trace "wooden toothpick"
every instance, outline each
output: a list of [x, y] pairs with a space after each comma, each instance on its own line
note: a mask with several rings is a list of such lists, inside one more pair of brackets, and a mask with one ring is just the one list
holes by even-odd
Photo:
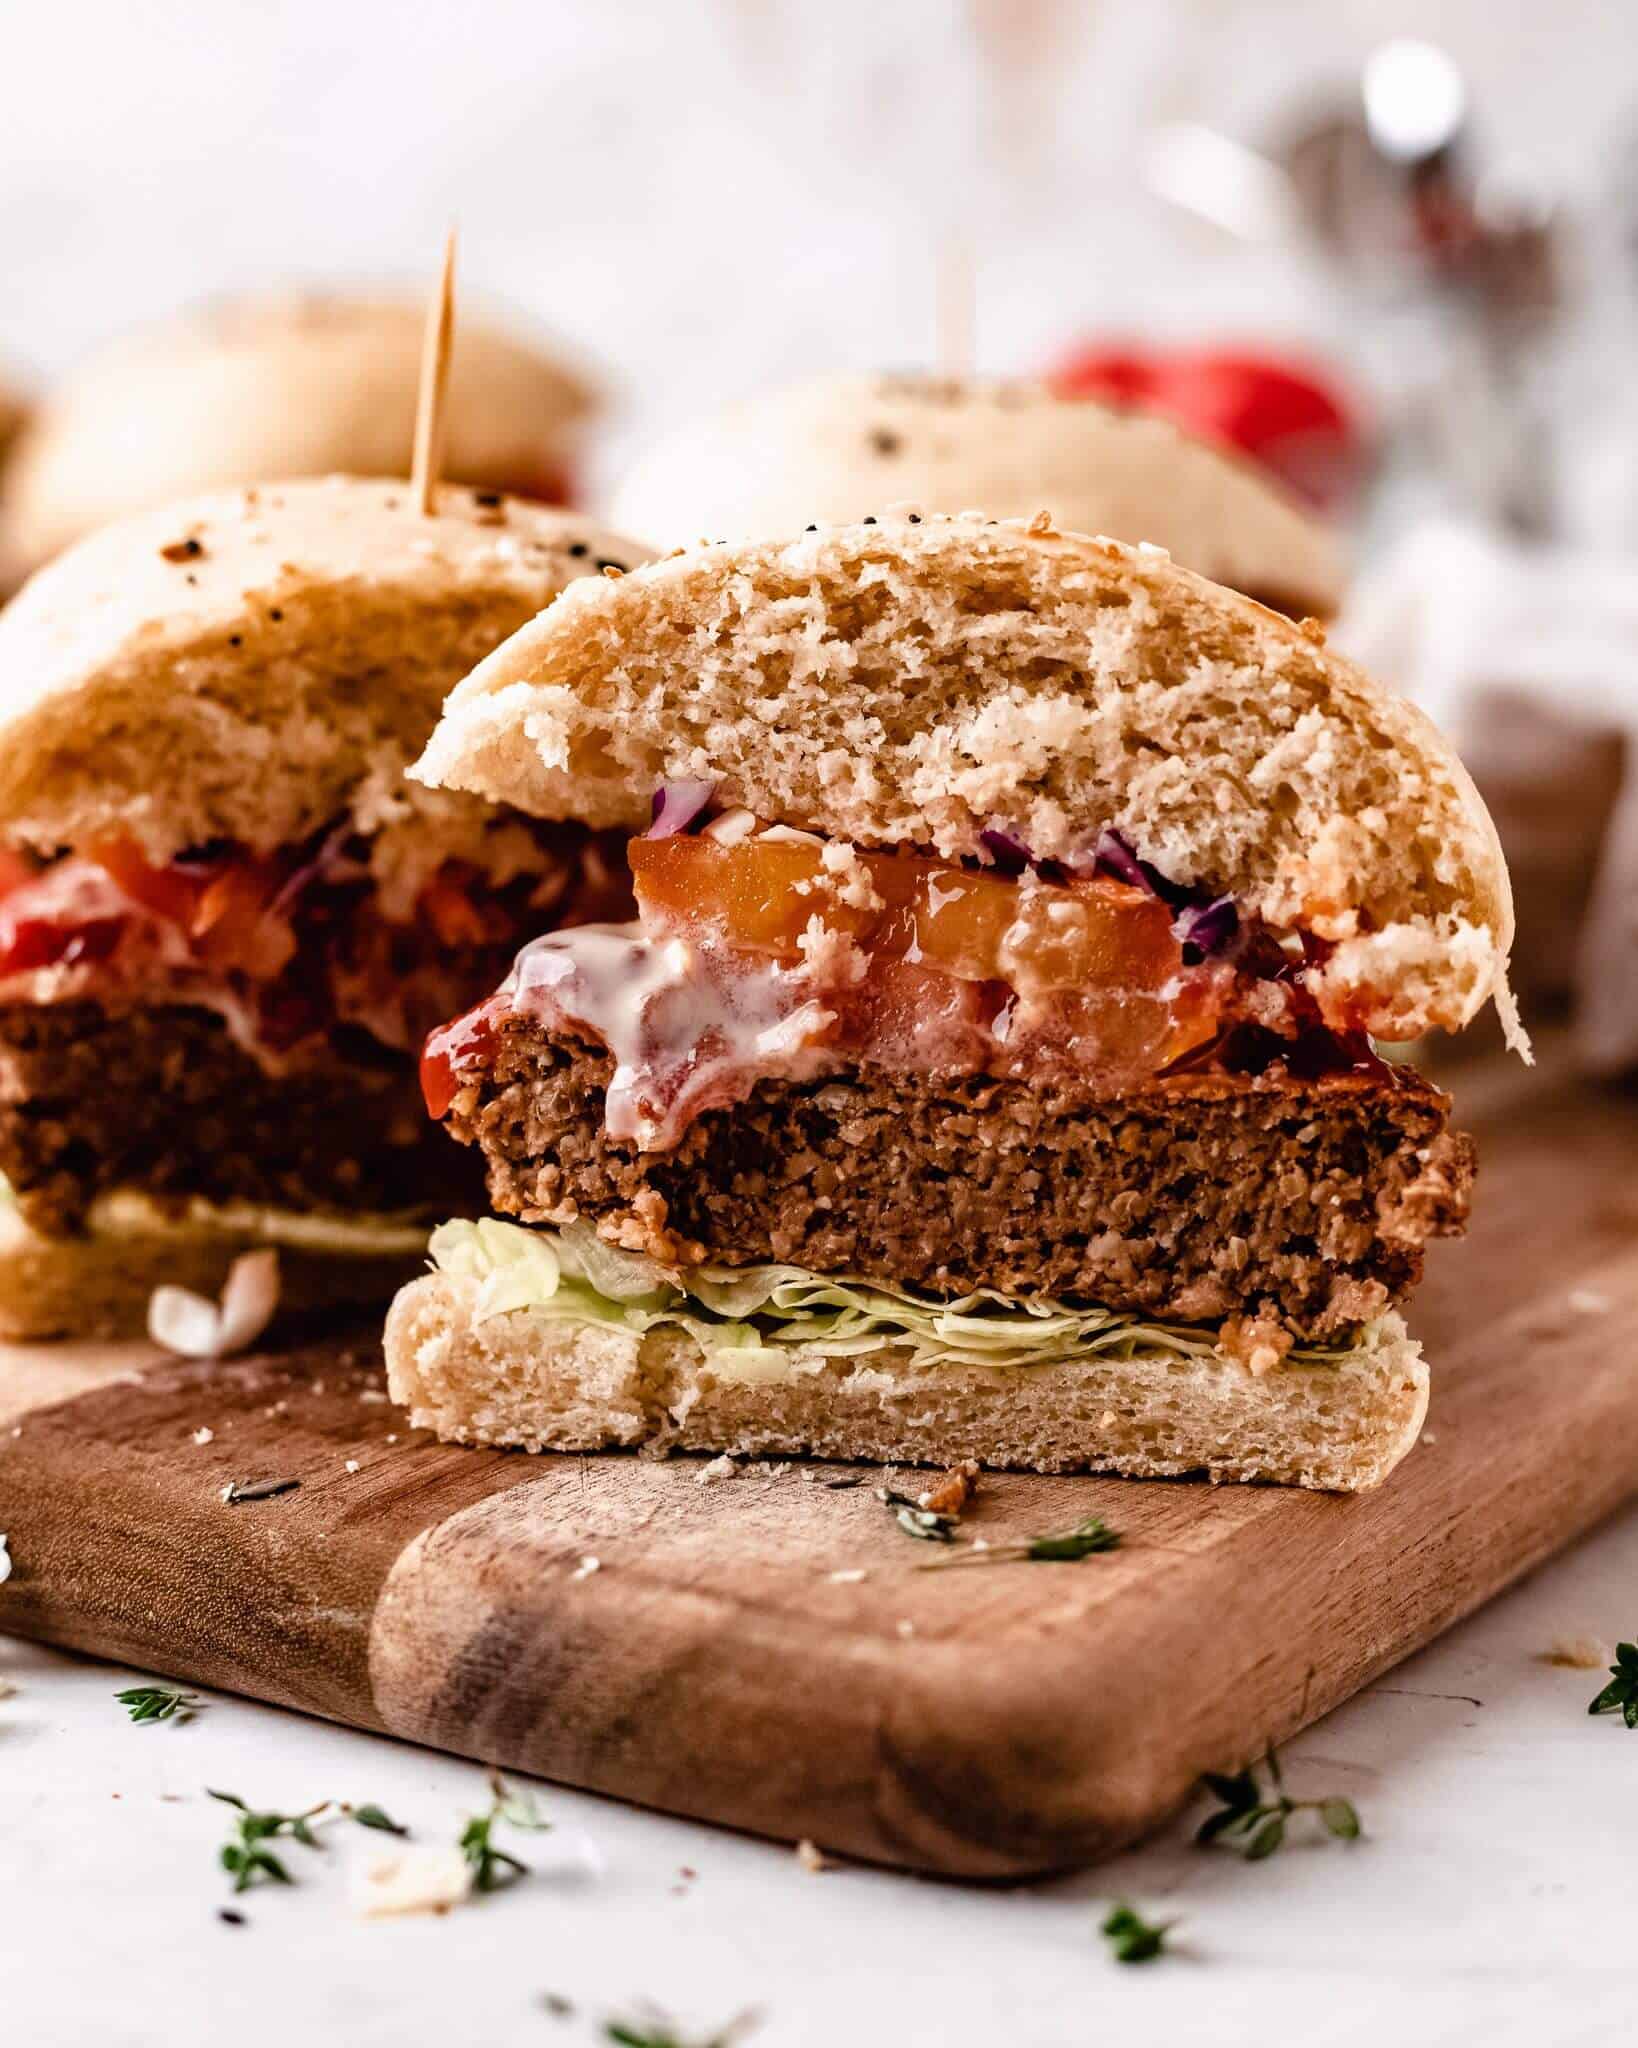
[[416, 507], [422, 515], [433, 515], [442, 463], [446, 422], [446, 398], [454, 329], [454, 283], [457, 237], [452, 226], [446, 240], [441, 277], [428, 307], [420, 369], [412, 471], [412, 490]]
[[936, 265], [935, 342], [938, 373], [941, 377], [959, 382], [971, 377], [975, 367], [976, 283], [972, 243], [962, 228], [952, 227], [942, 235], [937, 246]]

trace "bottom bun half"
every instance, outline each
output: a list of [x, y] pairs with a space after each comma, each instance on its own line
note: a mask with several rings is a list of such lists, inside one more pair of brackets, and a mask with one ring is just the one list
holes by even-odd
[[416, 1424], [451, 1442], [574, 1451], [621, 1447], [936, 1464], [972, 1458], [992, 1468], [1155, 1477], [1203, 1473], [1215, 1481], [1267, 1481], [1351, 1492], [1378, 1485], [1416, 1440], [1429, 1399], [1427, 1367], [1397, 1318], [1389, 1318], [1370, 1347], [1333, 1365], [1279, 1365], [1259, 1377], [1231, 1359], [1182, 1357], [1161, 1351], [1024, 1366], [913, 1363], [904, 1350], [828, 1359], [818, 1347], [800, 1352], [782, 1376], [750, 1379], [718, 1371], [687, 1332], [664, 1326], [643, 1333], [523, 1310], [477, 1318], [478, 1282], [437, 1271], [404, 1288], [391, 1307], [384, 1336], [390, 1393]]

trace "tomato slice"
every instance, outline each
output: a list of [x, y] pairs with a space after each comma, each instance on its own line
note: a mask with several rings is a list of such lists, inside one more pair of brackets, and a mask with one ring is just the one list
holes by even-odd
[[186, 928], [190, 926], [200, 899], [211, 882], [208, 873], [195, 873], [170, 865], [159, 867], [150, 864], [137, 846], [129, 839], [117, 838], [95, 843], [87, 849], [90, 858], [108, 874], [129, 898], [161, 918]]
[[1143, 891], [1105, 876], [1052, 884], [1031, 876], [1019, 880], [918, 854], [866, 854], [838, 871], [826, 867], [823, 847], [808, 841], [758, 837], [730, 844], [680, 835], [633, 841], [630, 854], [638, 903], [649, 923], [683, 931], [708, 929], [736, 949], [794, 959], [812, 919], [854, 940], [876, 957], [899, 958], [965, 981], [1004, 981], [1026, 994], [1089, 989], [1160, 990], [1183, 966], [1170, 909]]

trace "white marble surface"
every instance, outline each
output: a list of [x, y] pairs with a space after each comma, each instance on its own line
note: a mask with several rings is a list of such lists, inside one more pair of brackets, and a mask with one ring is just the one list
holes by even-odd
[[[216, 1695], [190, 1725], [130, 1726], [111, 1695], [128, 1674], [0, 1639], [0, 1674], [17, 1688], [0, 1706], [0, 2038], [21, 2048], [159, 2048], [210, 2041], [410, 2048], [419, 2043], [595, 2043], [608, 2015], [653, 1998], [702, 2036], [743, 2007], [762, 2009], [756, 2048], [901, 2048], [963, 2042], [1022, 2048], [1207, 2038], [1224, 2048], [1301, 2038], [1308, 2048], [1395, 2044], [1600, 2042], [1627, 2035], [1638, 1983], [1631, 1880], [1638, 1829], [1638, 1734], [1584, 1712], [1601, 1674], [1553, 1667], [1541, 1657], [1560, 1637], [1638, 1634], [1638, 1512], [1632, 1512], [1313, 1729], [1285, 1755], [1290, 1790], [1351, 1796], [1367, 1831], [1357, 1845], [1303, 1837], [1260, 1866], [1191, 1847], [1182, 1822], [1151, 1845], [1083, 1877], [1014, 1891], [969, 1890], [844, 1866], [810, 1874], [790, 1851], [539, 1786], [554, 1833], [509, 1841], [536, 1869], [513, 1889], [432, 1917], [363, 1922], [349, 1905], [349, 1867], [379, 1852], [384, 1838], [338, 1827], [323, 1855], [289, 1849], [299, 1887], [251, 1892], [242, 1929], [217, 1920], [229, 1890], [214, 1856], [227, 1831], [207, 1784], [287, 1810], [325, 1798], [380, 1802], [427, 1843], [446, 1843], [488, 1796], [478, 1767]], [[1102, 1907], [1117, 1895], [1177, 1924], [1172, 1955], [1139, 1968], [1114, 1965], [1095, 1931]], [[572, 2018], [546, 2012], [546, 1992], [573, 2000]]]

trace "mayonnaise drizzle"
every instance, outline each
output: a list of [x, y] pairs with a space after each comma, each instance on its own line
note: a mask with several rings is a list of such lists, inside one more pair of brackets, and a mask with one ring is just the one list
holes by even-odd
[[616, 1061], [605, 1099], [605, 1124], [610, 1137], [635, 1141], [641, 1150], [669, 1150], [700, 1111], [743, 1099], [762, 1077], [812, 1074], [826, 1063], [820, 1040], [836, 1018], [817, 998], [803, 970], [784, 968], [771, 959], [725, 958], [713, 948], [678, 937], [654, 938], [635, 925], [587, 925], [547, 934], [524, 947], [500, 992], [510, 1007], [550, 1025], [577, 1025], [597, 1036]]

